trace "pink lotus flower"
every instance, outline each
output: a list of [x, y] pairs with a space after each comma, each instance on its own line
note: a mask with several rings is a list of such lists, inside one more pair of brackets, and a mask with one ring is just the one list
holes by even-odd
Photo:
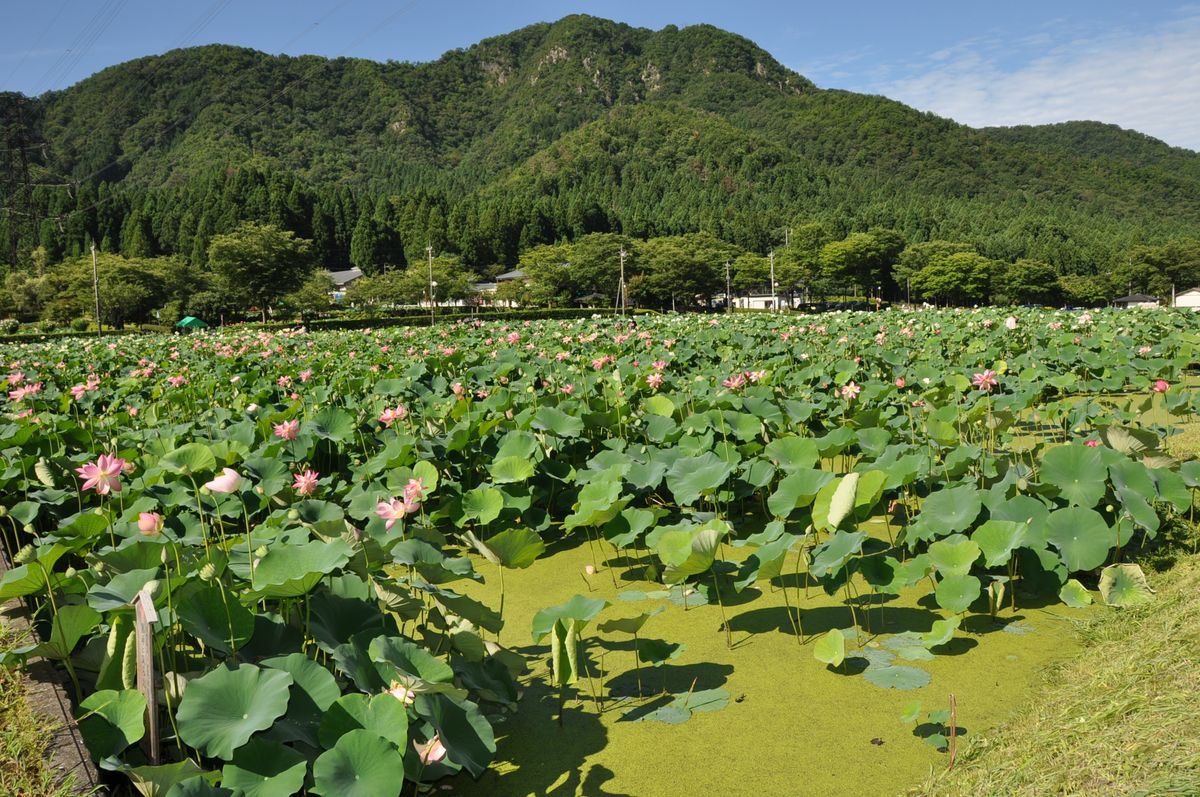
[[972, 384], [984, 392], [990, 392], [992, 388], [998, 384], [997, 374], [993, 371], [988, 369], [983, 372], [974, 374], [972, 380]]
[[415, 511], [426, 496], [427, 489], [421, 478], [413, 478], [408, 481], [404, 488], [404, 502], [409, 512]]
[[745, 374], [746, 378], [752, 383], [756, 383], [765, 378], [767, 372], [764, 368], [763, 370], [751, 371], [747, 371]]
[[663, 382], [663, 377], [661, 373], [657, 372], [653, 372], [646, 376], [646, 382], [649, 387], [657, 391], [661, 386]]
[[390, 688], [385, 691], [407, 706], [413, 704], [415, 696], [415, 692], [408, 688], [398, 682], [392, 681]]
[[7, 381], [10, 386], [16, 386], [25, 380], [25, 374], [20, 371], [15, 371], [7, 374]]
[[241, 483], [242, 477], [233, 469], [225, 467], [220, 475], [209, 481], [204, 486], [214, 493], [225, 494], [231, 493], [237, 490]]
[[1018, 321], [1015, 316], [1010, 316], [1006, 318], [1004, 323], [1006, 328], [1011, 331], [1016, 329], [1018, 326]]
[[153, 536], [161, 532], [164, 524], [164, 520], [162, 516], [153, 512], [140, 512], [138, 519], [138, 528], [140, 533], [147, 536]]
[[88, 463], [81, 467], [76, 469], [77, 473], [85, 479], [82, 490], [95, 489], [99, 495], [106, 495], [110, 492], [121, 492], [122, 486], [118, 477], [130, 464], [120, 458], [106, 454], [101, 454], [95, 463]]
[[386, 502], [381, 502], [377, 504], [376, 511], [377, 516], [385, 520], [385, 530], [390, 530], [397, 521], [401, 520], [409, 513], [419, 508], [419, 505], [415, 505], [393, 498]]
[[417, 744], [414, 740], [414, 746], [420, 760], [423, 765], [435, 764], [443, 760], [447, 756], [447, 751], [441, 741], [439, 736], [437, 734], [424, 745]]
[[894, 385], [899, 389], [903, 389], [906, 385], [906, 381], [904, 377], [896, 377]]
[[173, 387], [177, 388], [187, 383], [188, 380], [183, 375], [177, 375], [168, 377], [167, 382]]
[[574, 391], [574, 387], [572, 383], [568, 383], [560, 387], [560, 392], [566, 395], [571, 395]]
[[319, 476], [319, 473], [307, 468], [305, 471], [294, 475], [294, 479], [293, 488], [299, 496], [311, 496], [315, 490]]
[[1143, 345], [1136, 350], [1139, 355], [1144, 355], [1148, 354], [1152, 351], [1152, 347], [1147, 345]]
[[1090, 439], [1084, 442], [1086, 447], [1094, 448], [1099, 446], [1099, 441], [1094, 439]]
[[736, 374], [725, 379], [722, 384], [727, 388], [732, 389], [737, 389], [745, 385], [746, 379], [744, 374]]
[[1153, 391], [1159, 393], [1164, 393], [1168, 391], [1171, 385], [1164, 379], [1157, 379], [1153, 385]]
[[853, 381], [852, 381], [840, 388], [840, 395], [847, 401], [852, 401], [856, 399], [862, 391], [862, 387]]
[[[306, 383], [312, 378], [313, 372], [310, 368], [299, 373], [298, 377], [301, 383]], [[381, 349], [386, 353], [387, 349], [386, 346]]]
[[661, 371], [665, 369], [667, 365], [666, 361], [659, 359], [652, 362], [651, 367], [658, 371]]
[[407, 409], [401, 405], [397, 405], [394, 409], [386, 407], [379, 417], [380, 422], [386, 427], [390, 427], [390, 425], [396, 421], [404, 419], [408, 413]]
[[291, 420], [286, 420], [273, 426], [274, 435], [286, 441], [290, 441], [296, 439], [300, 425], [298, 420], [293, 419]]
[[19, 402], [30, 396], [38, 394], [41, 390], [43, 386], [43, 382], [34, 383], [19, 387], [15, 390], [9, 392], [9, 398], [14, 402]]

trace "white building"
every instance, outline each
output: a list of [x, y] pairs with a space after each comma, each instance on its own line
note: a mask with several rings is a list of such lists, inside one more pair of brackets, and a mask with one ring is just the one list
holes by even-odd
[[1200, 309], [1200, 287], [1194, 287], [1184, 291], [1175, 294], [1174, 307], [1179, 308], [1183, 308]]
[[1159, 301], [1156, 297], [1145, 294], [1131, 294], [1131, 295], [1112, 300], [1115, 307], [1128, 309], [1133, 308], [1155, 308], [1159, 307]]

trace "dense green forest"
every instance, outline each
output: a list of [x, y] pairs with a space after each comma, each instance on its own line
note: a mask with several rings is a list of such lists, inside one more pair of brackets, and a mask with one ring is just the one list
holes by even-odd
[[[96, 248], [132, 261], [169, 257], [203, 283], [212, 242], [247, 221], [267, 224], [309, 241], [309, 262], [334, 270], [356, 265], [373, 274], [424, 258], [427, 247], [480, 278], [511, 268], [538, 248], [605, 234], [641, 241], [704, 235], [730, 246], [721, 256], [754, 256], [791, 248], [791, 230], [820, 229], [820, 243], [790, 255], [804, 277], [847, 280], [897, 295], [912, 288], [913, 269], [901, 266], [901, 250], [932, 242], [958, 259], [955, 274], [987, 272], [982, 289], [943, 297], [917, 278], [918, 294], [968, 302], [1002, 295], [1015, 264], [1054, 283], [1043, 298], [1102, 299], [1129, 289], [1170, 291], [1165, 279], [1200, 282], [1200, 154], [1094, 121], [1000, 129], [972, 129], [881, 97], [817, 88], [744, 38], [705, 25], [650, 31], [583, 15], [489, 39], [424, 64], [278, 56], [227, 46], [192, 47], [111, 67], [64, 91], [33, 98], [1, 93], [0, 259], [9, 280], [38, 278]], [[857, 235], [900, 246], [884, 263], [831, 264], [819, 248]], [[966, 253], [994, 265], [967, 264]]]

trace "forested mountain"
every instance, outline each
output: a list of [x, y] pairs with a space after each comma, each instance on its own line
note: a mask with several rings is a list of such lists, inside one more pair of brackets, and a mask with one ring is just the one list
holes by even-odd
[[743, 38], [706, 25], [650, 31], [583, 15], [489, 39], [424, 64], [278, 56], [227, 46], [192, 47], [111, 67], [64, 91], [33, 98], [0, 94], [4, 154], [0, 238], [9, 268], [27, 269], [35, 249], [41, 265], [81, 254], [89, 244], [129, 256], [175, 255], [203, 267], [210, 240], [245, 220], [269, 222], [311, 240], [317, 260], [329, 267], [400, 265], [434, 247], [482, 274], [511, 265], [529, 247], [598, 232], [618, 232], [636, 238], [706, 232], [759, 254], [783, 242], [785, 227], [819, 221], [837, 238], [868, 229], [895, 229], [910, 243], [937, 239], [971, 243], [982, 256], [1005, 261], [1034, 257], [1067, 274], [1101, 271], [1135, 246], [1200, 236], [1200, 155], [1115, 127], [1088, 122], [1038, 127], [975, 130], [881, 97], [818, 88]]

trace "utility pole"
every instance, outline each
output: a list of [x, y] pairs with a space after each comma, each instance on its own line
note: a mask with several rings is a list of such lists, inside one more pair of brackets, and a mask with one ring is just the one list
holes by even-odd
[[726, 298], [727, 312], [732, 314], [732, 298], [731, 291], [730, 268], [730, 264], [728, 260], [725, 263], [726, 287]]
[[92, 243], [91, 248], [93, 271], [93, 280], [95, 303], [95, 314], [97, 326], [97, 335], [102, 334], [101, 310], [96, 250], [95, 245]]
[[435, 284], [433, 280], [432, 269], [432, 245], [427, 245], [426, 250], [427, 254], [429, 289], [431, 328], [435, 322], [434, 315], [434, 288]]
[[769, 254], [770, 266], [771, 295], [772, 301], [772, 313], [777, 312], [776, 284], [775, 275], [775, 255], [772, 249]]
[[625, 265], [625, 260], [627, 253], [623, 247], [619, 250], [620, 269], [619, 286], [620, 309], [623, 317], [626, 313], [626, 296]]

